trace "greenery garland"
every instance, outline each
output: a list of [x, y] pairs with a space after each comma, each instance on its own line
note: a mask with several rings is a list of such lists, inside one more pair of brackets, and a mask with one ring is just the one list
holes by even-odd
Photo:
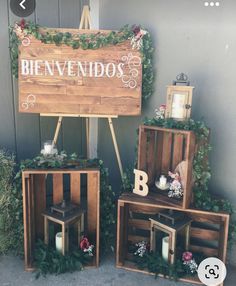
[[[19, 45], [21, 45], [21, 41], [16, 32], [17, 29], [21, 29], [22, 34], [26, 36], [32, 36], [43, 43], [48, 44], [54, 44], [58, 46], [62, 45], [66, 45], [76, 49], [82, 48], [83, 50], [90, 49], [94, 50], [111, 45], [116, 45], [132, 39], [142, 29], [138, 26], [131, 26], [126, 25], [117, 32], [112, 30], [108, 35], [100, 32], [93, 34], [72, 34], [68, 32], [63, 33], [51, 30], [46, 32], [38, 25], [32, 22], [25, 22], [23, 19], [20, 23], [10, 27], [10, 48], [11, 60], [12, 74], [18, 79], [18, 63]], [[140, 47], [140, 51], [142, 55], [142, 64], [143, 68], [142, 83], [142, 96], [143, 100], [147, 100], [152, 95], [153, 91], [154, 74], [153, 70], [152, 61], [154, 48], [152, 42], [151, 36], [148, 32], [142, 35], [142, 44]]]
[[[0, 253], [6, 253], [10, 250], [14, 250], [15, 254], [23, 254], [23, 214], [22, 191], [22, 172], [26, 169], [43, 169], [86, 168], [100, 168], [100, 211], [101, 209], [100, 218], [100, 241], [101, 249], [103, 253], [112, 249], [114, 249], [114, 229], [116, 212], [115, 209], [115, 193], [113, 192], [108, 180], [109, 173], [107, 168], [105, 168], [102, 160], [96, 159], [91, 160], [83, 159], [79, 159], [76, 154], [72, 154], [69, 156], [64, 152], [62, 152], [58, 155], [44, 156], [40, 155], [33, 159], [28, 159], [20, 163], [19, 170], [15, 176], [14, 183], [10, 182], [9, 190], [5, 193], [3, 197], [6, 201], [6, 203], [0, 202], [0, 206], [1, 214], [4, 226], [6, 229], [3, 234], [4, 241], [8, 241], [8, 245], [5, 245], [4, 249], [0, 249]], [[10, 178], [13, 179], [13, 171], [12, 168]], [[3, 177], [3, 172], [1, 172], [0, 177]], [[4, 154], [4, 160], [6, 160], [6, 154]], [[13, 164], [14, 160], [9, 162]], [[10, 224], [6, 222], [10, 220]]]
[[43, 242], [39, 240], [36, 245], [35, 256], [36, 278], [37, 279], [40, 275], [45, 276], [48, 274], [56, 274], [56, 275], [67, 272], [81, 271], [85, 266], [91, 262], [92, 258], [88, 253], [84, 252], [80, 249], [75, 249], [70, 253], [63, 255], [54, 248], [44, 244]]

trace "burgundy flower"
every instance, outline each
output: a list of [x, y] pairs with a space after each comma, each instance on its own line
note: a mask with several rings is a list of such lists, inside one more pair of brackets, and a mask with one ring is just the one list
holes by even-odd
[[25, 19], [21, 19], [19, 26], [20, 26], [23, 31], [26, 25], [26, 23]]
[[134, 26], [133, 28], [133, 32], [135, 35], [136, 36], [140, 33], [140, 29], [141, 30], [139, 26]]
[[90, 245], [89, 241], [87, 237], [83, 237], [83, 238], [80, 243], [80, 247], [82, 250], [87, 249], [88, 249]]
[[190, 252], [184, 252], [182, 256], [182, 260], [186, 262], [187, 261], [188, 261], [192, 260], [193, 254]]

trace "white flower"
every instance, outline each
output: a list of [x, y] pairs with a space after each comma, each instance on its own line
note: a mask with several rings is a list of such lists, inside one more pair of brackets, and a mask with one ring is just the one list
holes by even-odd
[[193, 259], [189, 261], [184, 261], [183, 264], [188, 267], [191, 273], [193, 274], [197, 272], [198, 266], [195, 260], [196, 259]]
[[134, 245], [138, 247], [138, 248], [134, 254], [134, 255], [138, 256], [143, 257], [147, 250], [147, 242], [143, 241], [137, 243]]
[[94, 245], [91, 245], [87, 248], [86, 248], [83, 250], [84, 252], [89, 254], [89, 256], [93, 256], [93, 251]]

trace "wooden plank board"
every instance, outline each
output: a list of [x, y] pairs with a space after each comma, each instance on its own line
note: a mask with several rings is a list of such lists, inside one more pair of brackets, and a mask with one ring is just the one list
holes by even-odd
[[161, 171], [162, 161], [163, 145], [163, 132], [155, 132], [157, 133], [156, 136], [156, 158], [155, 156], [156, 160], [156, 176], [159, 177], [160, 177], [161, 173], [162, 169]]
[[53, 204], [58, 204], [62, 202], [64, 196], [63, 193], [63, 174], [53, 174]]
[[97, 192], [98, 194], [97, 182], [98, 178], [96, 173], [89, 173], [87, 179], [88, 188], [87, 193], [87, 201], [88, 213], [90, 214], [88, 220], [88, 232], [94, 233], [96, 231], [97, 213], [98, 206], [97, 203]]
[[147, 161], [146, 157], [147, 151], [147, 134], [144, 129], [140, 125], [139, 130], [139, 137], [138, 154], [138, 169], [146, 171]]
[[117, 248], [116, 258], [117, 264], [122, 265], [124, 262], [127, 256], [127, 252], [128, 248], [127, 249], [128, 241], [128, 216], [129, 218], [128, 211], [128, 207], [125, 205], [124, 207], [122, 204], [118, 204], [118, 214], [117, 233], [117, 238], [118, 236], [117, 245], [118, 245]]
[[[74, 49], [65, 45], [59, 46], [51, 44], [44, 44], [30, 36], [31, 41], [29, 46], [20, 45], [19, 70], [19, 111], [27, 113], [74, 113], [118, 115], [139, 115], [141, 112], [142, 61], [140, 52], [132, 48], [129, 40], [123, 43], [116, 45], [111, 45], [95, 50]], [[106, 34], [110, 32], [83, 30], [74, 29], [73, 34], [103, 33]], [[41, 28], [42, 32], [50, 31], [54, 33], [55, 29], [48, 30]], [[62, 29], [57, 29], [56, 32], [66, 32]], [[94, 99], [92, 101], [87, 98], [90, 97]]]
[[155, 163], [156, 161], [154, 160], [155, 156], [155, 146], [156, 148], [155, 139], [155, 132], [153, 131], [149, 131], [148, 134], [148, 141], [147, 164], [147, 172], [149, 180], [148, 182], [150, 185], [154, 184], [156, 178], [155, 175]]
[[185, 194], [184, 193], [183, 202], [183, 206], [184, 208], [188, 208], [190, 206], [192, 199], [192, 195], [193, 177], [193, 164], [196, 140], [195, 142], [195, 134], [192, 132], [191, 131], [187, 137], [186, 148], [186, 160], [187, 164], [186, 171], [186, 179], [183, 186]]
[[129, 219], [128, 224], [129, 226], [137, 228], [137, 229], [150, 230], [150, 221], [146, 220], [136, 219]]
[[177, 166], [183, 159], [183, 150], [184, 136], [181, 134], [174, 134], [173, 152], [172, 165], [171, 171], [172, 170], [174, 171]]
[[70, 189], [71, 201], [76, 204], [80, 204], [81, 200], [81, 182], [80, 177], [81, 177], [80, 173], [71, 173], [70, 176]]
[[218, 255], [218, 249], [207, 247], [195, 245], [191, 245], [190, 243], [190, 250], [196, 252], [204, 253], [205, 255], [210, 257], [215, 256], [217, 257]]
[[141, 241], [151, 242], [150, 241], [150, 237], [148, 237], [137, 235], [128, 235], [128, 241], [131, 241], [133, 243], [137, 243]]
[[34, 183], [33, 186], [34, 186], [35, 204], [37, 206], [35, 209], [35, 222], [37, 226], [36, 229], [36, 237], [42, 239], [43, 239], [44, 235], [44, 220], [42, 214], [42, 212], [46, 210], [46, 178], [45, 174], [40, 174], [36, 176], [32, 175], [34, 179]]
[[87, 178], [87, 208], [88, 216], [87, 221], [88, 231], [91, 235], [95, 235], [96, 243], [96, 266], [100, 265], [99, 264], [99, 236], [100, 214], [100, 174], [99, 172], [95, 172], [93, 173], [88, 173]]
[[219, 231], [217, 231], [206, 229], [201, 228], [197, 227], [191, 227], [190, 233], [191, 237], [202, 239], [211, 241], [213, 240], [218, 241], [219, 239]]
[[168, 132], [165, 132], [163, 135], [163, 143], [162, 160], [162, 165], [161, 170], [162, 174], [163, 174], [167, 175], [170, 170], [171, 166], [171, 161], [172, 137], [172, 133]]

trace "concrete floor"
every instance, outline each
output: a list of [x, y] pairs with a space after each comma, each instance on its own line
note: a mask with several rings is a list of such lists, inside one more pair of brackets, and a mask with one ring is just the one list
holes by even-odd
[[[41, 277], [35, 281], [34, 274], [30, 273], [24, 272], [22, 260], [18, 258], [9, 256], [0, 257], [0, 286], [29, 286], [33, 285], [38, 286], [104, 286], [150, 286], [154, 285], [161, 286], [172, 286], [176, 285], [189, 286], [193, 285], [179, 282], [178, 283], [158, 278], [157, 280], [152, 276], [137, 273], [115, 268], [114, 258], [107, 258], [103, 261], [98, 269], [90, 269], [79, 272], [63, 274], [58, 276], [49, 275], [45, 278]], [[228, 272], [228, 276], [224, 286], [234, 286], [236, 279], [236, 269], [230, 269]]]

